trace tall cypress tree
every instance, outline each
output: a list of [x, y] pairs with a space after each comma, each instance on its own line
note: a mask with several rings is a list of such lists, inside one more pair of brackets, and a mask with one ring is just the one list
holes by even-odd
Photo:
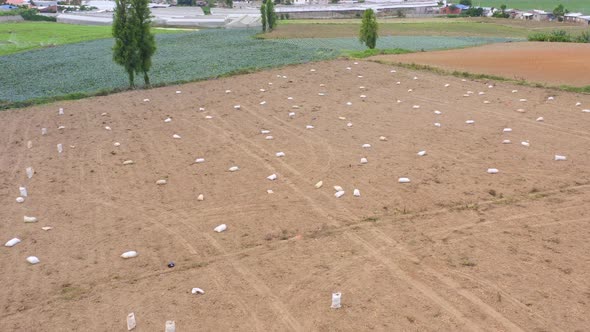
[[378, 26], [376, 18], [374, 13], [372, 9], [366, 9], [363, 14], [360, 32], [359, 37], [360, 42], [365, 44], [370, 49], [374, 49], [376, 45], [376, 41], [378, 37]]
[[113, 48], [113, 61], [124, 67], [128, 75], [130, 87], [134, 87], [134, 75], [138, 67], [138, 63], [137, 42], [135, 38], [135, 26], [133, 23], [132, 11], [129, 0], [115, 0], [116, 5], [115, 10], [113, 24], [113, 35], [115, 38], [115, 44]]
[[277, 22], [277, 18], [274, 5], [273, 0], [267, 0], [266, 8], [267, 22], [268, 30], [271, 31], [276, 28]]
[[132, 5], [133, 13], [133, 22], [136, 26], [135, 30], [138, 49], [138, 57], [139, 63], [136, 69], [136, 73], [143, 73], [145, 83], [148, 87], [150, 84], [148, 73], [152, 65], [151, 57], [155, 52], [156, 48], [154, 35], [150, 32], [151, 22], [151, 13], [148, 4], [148, 0], [130, 0]]
[[266, 32], [267, 28], [267, 20], [266, 5], [266, 1], [263, 1], [260, 11], [261, 11], [261, 18], [262, 28], [263, 32]]

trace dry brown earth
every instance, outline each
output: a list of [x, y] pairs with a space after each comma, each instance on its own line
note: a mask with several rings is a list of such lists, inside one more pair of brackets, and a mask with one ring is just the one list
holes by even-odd
[[[178, 331], [337, 331], [385, 330], [396, 331], [584, 331], [590, 326], [590, 231], [588, 211], [590, 200], [590, 114], [581, 111], [590, 107], [590, 96], [500, 84], [495, 85], [405, 70], [369, 62], [334, 61], [292, 67], [224, 79], [0, 112], [0, 241], [19, 236], [23, 243], [0, 249], [0, 325], [4, 331], [124, 331], [126, 314], [135, 312], [139, 331], [162, 331], [166, 320], [176, 320]], [[342, 291], [343, 308], [330, 310], [331, 292]], [[25, 184], [31, 195], [22, 205], [15, 202], [19, 185]], [[127, 260], [119, 257], [126, 250], [138, 250], [139, 257]], [[333, 185], [342, 185], [347, 193], [341, 198], [334, 197]], [[37, 224], [23, 224], [23, 215], [38, 216]], [[32, 267], [24, 259], [33, 254], [42, 262]], [[31, 165], [37, 172], [31, 180], [26, 179], [25, 168]], [[205, 296], [190, 295], [192, 287], [204, 288]], [[213, 228], [225, 222], [228, 231], [214, 234]], [[266, 140], [259, 130], [269, 129], [275, 140]], [[568, 161], [553, 161], [554, 154], [567, 155]], [[160, 187], [154, 182], [165, 177], [169, 184]], [[64, 143], [65, 152], [57, 155], [57, 143]], [[399, 177], [410, 177], [410, 184], [397, 183]], [[273, 183], [265, 178], [275, 172], [279, 177]], [[500, 174], [487, 174], [487, 168], [499, 168]], [[354, 187], [361, 190], [361, 198], [352, 197]], [[205, 157], [206, 163], [194, 164], [196, 157]], [[325, 183], [321, 190], [313, 187], [320, 179]], [[42, 126], [50, 129], [47, 136], [40, 136]], [[237, 172], [226, 171], [235, 164], [242, 168]], [[59, 107], [66, 109], [63, 116], [56, 115]], [[135, 165], [121, 165], [130, 158]], [[370, 162], [358, 165], [362, 156]], [[415, 154], [426, 149], [424, 158]], [[529, 140], [528, 149], [519, 142]], [[202, 192], [206, 200], [196, 201]]]
[[493, 44], [472, 48], [397, 55], [383, 55], [374, 57], [374, 59], [392, 62], [413, 63], [438, 67], [449, 70], [467, 71], [473, 73], [493, 75], [520, 80], [558, 85], [583, 86], [590, 85], [590, 44], [527, 42], [521, 43], [507, 43]]

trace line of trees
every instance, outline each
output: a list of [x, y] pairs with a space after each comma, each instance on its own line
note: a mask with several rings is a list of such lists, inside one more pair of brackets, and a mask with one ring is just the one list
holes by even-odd
[[148, 0], [114, 0], [116, 4], [113, 23], [113, 35], [115, 39], [115, 45], [113, 48], [113, 61], [122, 66], [123, 66], [128, 75], [130, 88], [135, 87], [135, 74], [143, 74], [145, 85], [149, 86], [150, 82], [148, 73], [151, 67], [152, 63], [151, 59], [156, 49], [155, 39], [150, 30], [151, 26], [151, 12], [148, 6]]

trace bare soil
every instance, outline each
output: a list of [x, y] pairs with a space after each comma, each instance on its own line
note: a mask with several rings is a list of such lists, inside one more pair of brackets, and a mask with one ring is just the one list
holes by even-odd
[[[363, 330], [434, 331], [584, 331], [590, 326], [590, 217], [587, 210], [590, 199], [590, 114], [581, 111], [590, 107], [590, 96], [500, 84], [471, 81], [406, 70], [366, 61], [353, 62], [343, 60], [303, 65], [230, 78], [0, 112], [0, 231], [2, 242], [18, 236], [23, 242], [0, 250], [0, 325], [4, 331], [125, 331], [127, 313], [135, 312], [138, 331], [163, 331], [165, 320], [175, 320], [179, 331], [359, 331]], [[26, 185], [30, 194], [24, 204], [15, 203], [19, 185]], [[331, 293], [342, 291], [342, 309], [330, 309]], [[135, 249], [140, 256], [125, 261], [120, 254]], [[23, 224], [23, 215], [39, 217], [39, 223]], [[334, 197], [335, 184], [347, 191], [342, 198]], [[24, 259], [34, 254], [41, 263], [30, 266]], [[24, 172], [31, 165], [37, 173], [29, 181]], [[229, 230], [215, 234], [213, 227], [226, 223]], [[192, 287], [204, 288], [205, 295], [191, 295]], [[266, 140], [260, 129], [269, 129], [274, 140]], [[567, 155], [568, 161], [553, 161], [554, 154]], [[411, 183], [398, 184], [399, 177], [410, 177]], [[57, 155], [57, 143], [64, 143], [64, 153]], [[279, 178], [273, 182], [265, 179], [274, 172]], [[498, 168], [499, 174], [487, 174], [487, 168]], [[352, 197], [353, 188], [360, 189], [361, 197]], [[47, 136], [41, 136], [41, 127], [50, 128]], [[368, 164], [359, 165], [360, 157], [368, 157]], [[313, 185], [322, 179], [324, 186], [316, 190]], [[167, 185], [155, 185], [158, 179], [167, 179]], [[281, 159], [274, 155], [281, 150], [287, 155]], [[65, 108], [65, 115], [57, 115], [59, 106]], [[205, 163], [194, 164], [197, 157], [205, 158]], [[235, 164], [240, 171], [227, 172]]]
[[388, 55], [376, 56], [375, 59], [394, 62], [413, 63], [433, 66], [450, 70], [464, 71], [481, 74], [494, 75], [514, 79], [557, 85], [584, 86], [590, 85], [590, 75], [585, 74], [590, 72], [590, 44], [560, 43], [532, 42], [524, 42], [522, 43], [510, 43], [494, 44], [471, 48], [400, 55]]

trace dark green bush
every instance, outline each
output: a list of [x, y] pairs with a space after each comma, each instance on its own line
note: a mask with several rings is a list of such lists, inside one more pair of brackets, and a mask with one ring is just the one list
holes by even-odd
[[0, 11], [0, 16], [18, 16], [20, 14], [19, 10], [16, 9], [12, 10]]
[[580, 36], [575, 37], [575, 42], [580, 43], [590, 43], [590, 29], [589, 31], [583, 32], [582, 32]]
[[552, 42], [570, 42], [572, 41], [572, 37], [570, 34], [563, 30], [555, 30], [557, 31], [552, 31], [549, 35], [547, 41]]
[[38, 11], [37, 9], [31, 9], [24, 9], [20, 10], [20, 14], [23, 19], [29, 21], [47, 21], [56, 22], [56, 18], [54, 17], [45, 16], [41, 15], [37, 15]]
[[472, 7], [461, 13], [461, 16], [474, 17], [479, 17], [483, 16], [483, 8], [479, 7]]
[[541, 32], [532, 34], [527, 37], [529, 41], [554, 42], [565, 42], [586, 43], [590, 43], [590, 31], [583, 32], [578, 36], [573, 36], [566, 31], [562, 30], [557, 30], [550, 33], [543, 33]]
[[547, 41], [547, 37], [548, 35], [544, 33], [538, 32], [539, 33], [534, 33], [528, 36], [528, 41], [538, 41], [543, 42]]

